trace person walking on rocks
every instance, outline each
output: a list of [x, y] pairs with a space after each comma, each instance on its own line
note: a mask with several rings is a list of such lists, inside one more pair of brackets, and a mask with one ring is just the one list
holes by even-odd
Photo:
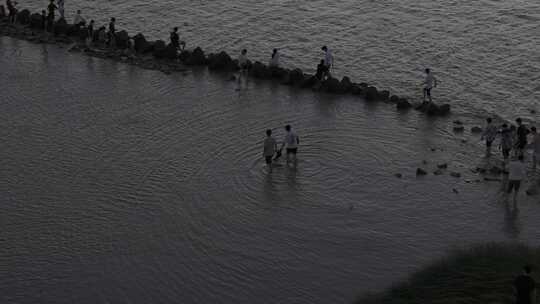
[[531, 130], [532, 136], [533, 136], [532, 140], [533, 154], [532, 153], [533, 170], [537, 171], [536, 170], [536, 167], [539, 162], [540, 164], [540, 134], [537, 130], [536, 127], [532, 127]]
[[6, 6], [8, 10], [8, 19], [10, 23], [15, 23], [16, 20], [17, 10], [15, 6], [16, 6], [16, 2], [12, 2], [11, 0], [6, 0]]
[[508, 191], [507, 189], [508, 194], [514, 193], [513, 199], [515, 208], [517, 203], [517, 197], [522, 181], [526, 178], [527, 170], [523, 160], [524, 160], [523, 155], [519, 155], [517, 159], [512, 159], [509, 164], [508, 169]]
[[523, 156], [525, 147], [527, 146], [527, 136], [529, 132], [529, 131], [525, 125], [523, 125], [521, 118], [517, 118], [516, 121], [518, 127], [516, 132], [517, 136], [517, 142], [516, 149], [517, 147], [516, 153], [519, 155]]
[[269, 64], [269, 67], [275, 67], [275, 68], [279, 67], [280, 55], [278, 51], [278, 49], [273, 49], [273, 50]]
[[50, 2], [47, 8], [48, 9], [47, 24], [47, 29], [49, 32], [53, 32], [53, 28], [55, 19], [55, 10], [59, 8], [55, 5], [54, 0], [50, 0]]
[[81, 11], [82, 10], [77, 10], [76, 16], [74, 18], [73, 24], [76, 26], [83, 27], [86, 23], [86, 21], [83, 16], [82, 18]]
[[428, 98], [430, 103], [432, 102], [431, 90], [438, 85], [437, 79], [434, 77], [429, 68], [426, 68], [425, 71], [426, 75], [425, 79], [423, 83], [424, 87], [423, 92], [423, 101], [426, 102], [426, 97]]
[[115, 46], [116, 31], [115, 27], [115, 23], [116, 21], [114, 17], [112, 19], [111, 17], [109, 24], [108, 41], [109, 47], [114, 48]]
[[286, 133], [284, 140], [280, 149], [281, 151], [286, 145], [286, 159], [287, 165], [289, 165], [291, 161], [291, 155], [293, 159], [293, 164], [296, 169], [297, 163], [297, 156], [298, 148], [299, 142], [300, 144], [299, 137], [292, 130], [291, 126], [290, 125], [286, 125], [285, 127]]
[[173, 47], [177, 50], [180, 49], [180, 41], [178, 33], [178, 27], [174, 27], [172, 32], [170, 34], [170, 42]]
[[507, 124], [506, 123], [502, 125], [502, 128], [500, 132], [501, 138], [500, 143], [500, 147], [502, 151], [503, 158], [506, 162], [508, 159], [513, 146], [513, 134], [511, 130], [512, 129], [509, 129]]
[[277, 150], [277, 144], [276, 140], [272, 137], [272, 130], [269, 129], [265, 131], [267, 136], [264, 142], [263, 155], [264, 158], [270, 174], [271, 172], [272, 174], [272, 159]]
[[523, 267], [523, 272], [521, 275], [517, 276], [513, 283], [513, 288], [516, 299], [515, 304], [531, 304], [536, 303], [536, 284], [535, 280], [531, 277], [532, 267], [528, 265]]
[[321, 50], [324, 51], [324, 65], [326, 69], [325, 74], [324, 76], [323, 74], [323, 81], [325, 77], [326, 78], [331, 78], [331, 71], [334, 65], [334, 58], [332, 52], [328, 48], [326, 45], [322, 47]]
[[64, 0], [58, 0], [58, 10], [60, 15], [60, 19], [65, 19], [64, 10]]
[[481, 138], [481, 141], [485, 139], [486, 145], [486, 157], [490, 157], [491, 155], [491, 148], [492, 144], [496, 137], [498, 132], [497, 127], [492, 123], [492, 119], [487, 117], [486, 122], [486, 126]]

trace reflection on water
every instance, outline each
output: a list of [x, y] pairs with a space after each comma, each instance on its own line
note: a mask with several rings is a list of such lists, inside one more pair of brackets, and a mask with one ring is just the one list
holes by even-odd
[[[235, 82], [227, 81], [229, 75], [209, 74], [203, 70], [170, 75], [68, 53], [63, 49], [33, 45], [0, 37], [0, 81], [3, 92], [1, 103], [0, 195], [3, 202], [1, 215], [0, 278], [2, 301], [8, 303], [140, 303], [163, 302], [202, 303], [287, 303], [294, 299], [299, 303], [350, 302], [361, 292], [379, 290], [445, 253], [448, 248], [484, 241], [517, 240], [538, 243], [539, 206], [523, 195], [517, 220], [496, 202], [497, 184], [465, 182], [479, 178], [469, 170], [480, 161], [482, 145], [464, 144], [451, 131], [451, 118], [429, 121], [417, 112], [398, 113], [388, 104], [369, 105], [353, 97], [319, 95], [282, 86], [251, 81], [245, 90], [235, 91]], [[302, 139], [297, 170], [281, 164], [269, 175], [261, 155], [265, 129], [274, 127], [276, 139], [284, 137], [283, 126], [290, 123]], [[441, 162], [462, 173], [462, 178], [431, 174]], [[424, 177], [415, 177], [416, 167], [422, 167], [431, 173]], [[10, 56], [15, 48], [21, 52], [17, 57]]]

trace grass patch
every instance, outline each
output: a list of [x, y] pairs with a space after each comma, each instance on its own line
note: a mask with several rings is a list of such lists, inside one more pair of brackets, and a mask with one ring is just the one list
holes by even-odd
[[514, 278], [522, 272], [522, 268], [526, 263], [533, 266], [532, 276], [539, 282], [540, 268], [540, 249], [518, 244], [485, 244], [468, 249], [456, 250], [446, 257], [411, 275], [408, 280], [397, 284], [381, 293], [364, 295], [357, 300], [355, 304], [383, 304], [428, 303], [437, 304], [464, 303], [471, 304], [475, 303], [482, 304], [498, 303], [507, 304], [514, 303], [512, 286]]

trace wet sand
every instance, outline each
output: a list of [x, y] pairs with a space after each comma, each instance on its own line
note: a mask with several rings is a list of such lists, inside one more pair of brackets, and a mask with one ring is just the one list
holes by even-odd
[[[0, 255], [0, 281], [2, 302], [115, 303], [181, 302], [188, 303], [307, 303], [350, 302], [361, 292], [382, 289], [443, 254], [450, 248], [488, 241], [524, 241], [538, 246], [540, 206], [537, 199], [521, 196], [519, 217], [509, 217], [499, 195], [499, 183], [474, 182], [482, 178], [469, 170], [478, 164], [484, 150], [476, 135], [452, 132], [454, 117], [429, 119], [419, 112], [396, 113], [395, 106], [382, 103], [366, 103], [354, 97], [319, 94], [263, 81], [250, 80], [240, 92], [225, 74], [209, 74], [204, 68], [169, 75], [111, 61], [68, 53], [66, 49], [0, 37], [0, 57], [2, 92], [1, 112], [0, 191], [3, 203]], [[271, 176], [266, 173], [261, 156], [265, 128], [272, 127], [278, 139], [283, 137], [282, 125], [291, 123], [302, 139], [298, 169], [277, 168]], [[441, 176], [431, 174], [441, 162], [450, 166]], [[415, 177], [418, 166], [427, 169], [429, 176]], [[450, 177], [452, 171], [461, 172], [461, 178]]]

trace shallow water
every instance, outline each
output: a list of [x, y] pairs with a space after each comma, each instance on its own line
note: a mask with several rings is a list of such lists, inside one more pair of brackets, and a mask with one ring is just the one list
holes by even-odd
[[[358, 82], [369, 82], [398, 94], [417, 100], [422, 97], [421, 85], [424, 68], [431, 67], [442, 84], [433, 92], [437, 101], [452, 103], [454, 111], [478, 115], [494, 114], [513, 121], [518, 115], [536, 121], [538, 117], [530, 114], [529, 109], [536, 109], [539, 113], [540, 83], [539, 27], [540, 15], [540, 2], [531, 0], [489, 0], [473, 1], [459, 0], [445, 1], [421, 0], [417, 1], [397, 0], [284, 1], [219, 0], [215, 1], [145, 1], [137, 0], [91, 1], [71, 0], [66, 3], [66, 13], [71, 17], [79, 8], [98, 23], [105, 25], [109, 17], [116, 16], [120, 27], [134, 34], [140, 31], [155, 39], [168, 40], [168, 33], [173, 26], [179, 26], [182, 38], [188, 42], [188, 47], [202, 46], [206, 50], [226, 50], [235, 56], [243, 48], [248, 48], [250, 57], [267, 63], [273, 48], [281, 48], [283, 64], [313, 71], [321, 56], [320, 45], [327, 44], [333, 49], [336, 60], [336, 76], [348, 75]], [[24, 3], [37, 11], [44, 8], [44, 1], [31, 0]]]
[[[417, 112], [399, 113], [390, 105], [364, 102], [350, 96], [322, 95], [265, 82], [249, 81], [241, 91], [235, 91], [236, 83], [227, 81], [229, 75], [209, 74], [203, 70], [169, 75], [72, 53], [56, 46], [38, 45], [0, 37], [1, 94], [0, 133], [0, 196], [2, 203], [0, 238], [0, 303], [348, 303], [362, 292], [381, 290], [455, 247], [486, 241], [521, 241], [540, 244], [539, 200], [520, 196], [520, 214], [513, 216], [501, 201], [498, 183], [466, 183], [478, 177], [468, 170], [478, 164], [482, 150], [477, 138], [452, 134], [452, 118], [429, 120]], [[282, 125], [291, 123], [301, 138], [298, 170], [281, 167], [267, 175], [261, 156], [265, 128], [274, 128], [277, 139], [283, 138]], [[462, 172], [460, 180], [446, 175], [415, 178], [415, 169], [420, 166], [432, 171], [438, 162], [449, 162], [449, 171]], [[400, 171], [402, 180], [393, 176]]]

